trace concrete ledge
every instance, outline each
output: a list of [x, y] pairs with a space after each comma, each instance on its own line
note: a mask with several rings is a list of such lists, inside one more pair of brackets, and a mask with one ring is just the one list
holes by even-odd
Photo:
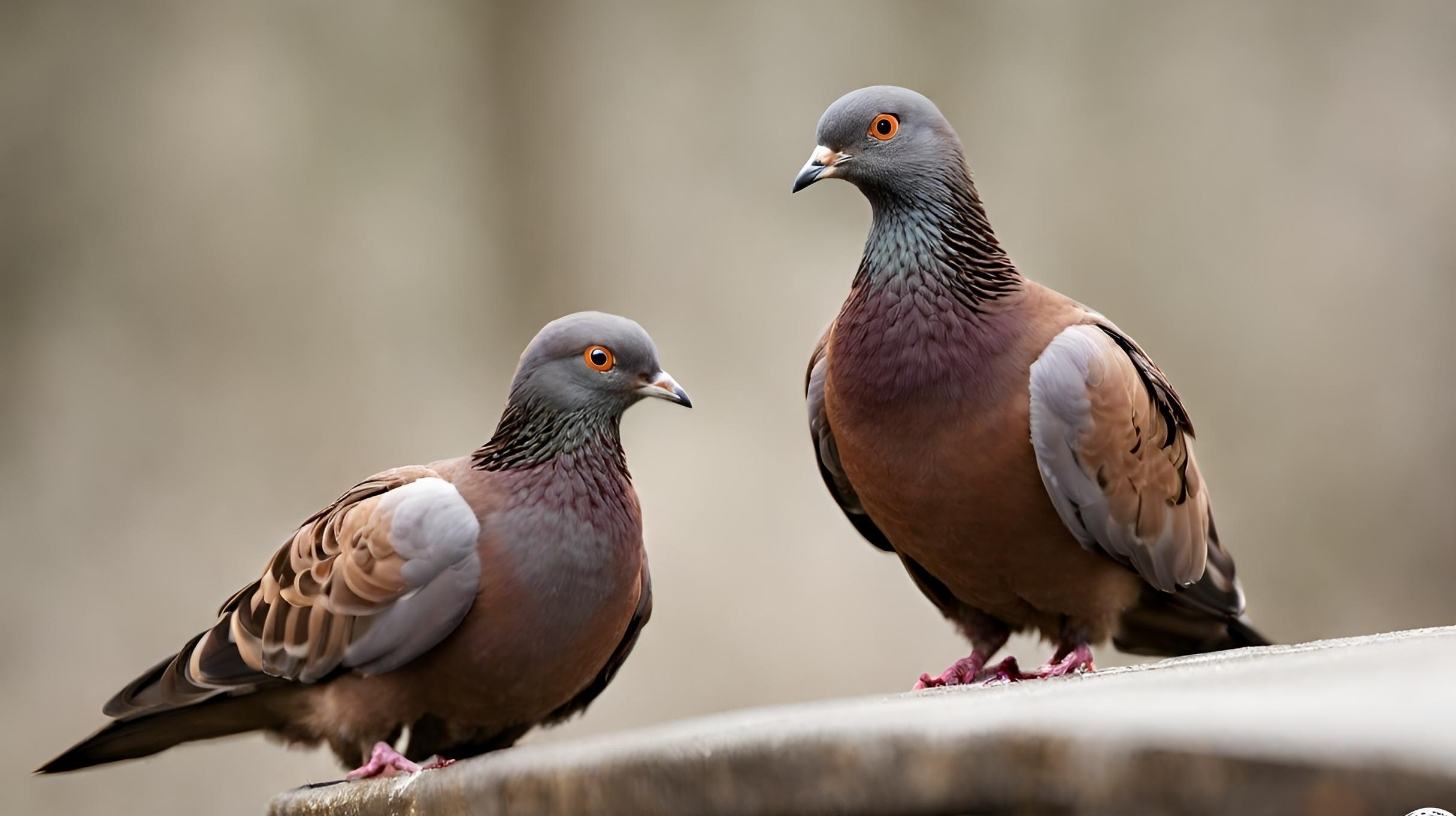
[[1359, 814], [1402, 816], [1422, 806], [1456, 810], [1456, 626], [1182, 658], [1062, 680], [997, 687], [950, 689], [737, 712], [563, 744], [523, 746], [410, 777], [293, 790], [274, 799], [269, 812], [278, 815], [329, 814], [764, 814], [768, 813]]

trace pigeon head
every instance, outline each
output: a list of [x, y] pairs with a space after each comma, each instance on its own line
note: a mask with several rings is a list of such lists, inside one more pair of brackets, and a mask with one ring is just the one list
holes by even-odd
[[958, 136], [932, 101], [913, 90], [892, 86], [872, 86], [847, 93], [829, 106], [818, 122], [815, 149], [795, 179], [792, 189], [795, 193], [824, 178], [840, 178], [858, 186], [869, 197], [897, 193], [912, 197], [922, 188], [929, 189], [945, 179], [964, 176], [964, 159]]
[[642, 327], [630, 319], [600, 312], [580, 312], [554, 320], [541, 329], [523, 352], [511, 386], [511, 401], [563, 413], [586, 413], [615, 417], [644, 397], [660, 398], [691, 408], [691, 402], [685, 391], [660, 367], [656, 345]]

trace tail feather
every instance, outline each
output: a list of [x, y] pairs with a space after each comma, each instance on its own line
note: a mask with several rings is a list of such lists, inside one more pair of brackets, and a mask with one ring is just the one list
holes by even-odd
[[1273, 642], [1252, 626], [1244, 615], [1217, 614], [1185, 602], [1179, 596], [1162, 593], [1150, 588], [1139, 603], [1123, 613], [1113, 640], [1115, 646], [1125, 652], [1144, 655], [1173, 656], [1203, 653], [1253, 646], [1269, 645]]
[[127, 685], [107, 702], [102, 711], [108, 716], [122, 719], [195, 704], [218, 696], [223, 689], [232, 694], [240, 694], [278, 681], [263, 674], [246, 663], [228, 632], [229, 619], [224, 618], [211, 628], [192, 638], [178, 653], [161, 661]]
[[114, 721], [36, 770], [38, 774], [61, 773], [98, 765], [143, 757], [158, 753], [181, 743], [227, 736], [282, 725], [268, 693], [235, 697], [218, 697], [196, 704]]
[[1250, 624], [1246, 617], [1242, 616], [1228, 623], [1228, 634], [1230, 639], [1234, 644], [1233, 648], [1252, 646], [1262, 646], [1273, 645], [1274, 641], [1269, 639]]

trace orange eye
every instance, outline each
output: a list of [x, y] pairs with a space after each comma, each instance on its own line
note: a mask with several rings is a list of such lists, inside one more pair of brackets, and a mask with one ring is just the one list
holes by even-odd
[[600, 345], [594, 345], [587, 348], [582, 356], [589, 367], [600, 372], [607, 372], [613, 369], [616, 360], [610, 349]]
[[899, 120], [894, 114], [880, 113], [872, 120], [867, 134], [880, 141], [888, 141], [896, 135], [899, 129]]

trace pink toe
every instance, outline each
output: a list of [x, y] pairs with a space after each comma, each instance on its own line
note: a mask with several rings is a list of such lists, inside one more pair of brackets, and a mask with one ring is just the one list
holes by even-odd
[[421, 770], [420, 766], [398, 753], [388, 743], [378, 742], [374, 746], [369, 759], [361, 766], [346, 774], [346, 779], [350, 781], [393, 775], [398, 772], [413, 773]]

